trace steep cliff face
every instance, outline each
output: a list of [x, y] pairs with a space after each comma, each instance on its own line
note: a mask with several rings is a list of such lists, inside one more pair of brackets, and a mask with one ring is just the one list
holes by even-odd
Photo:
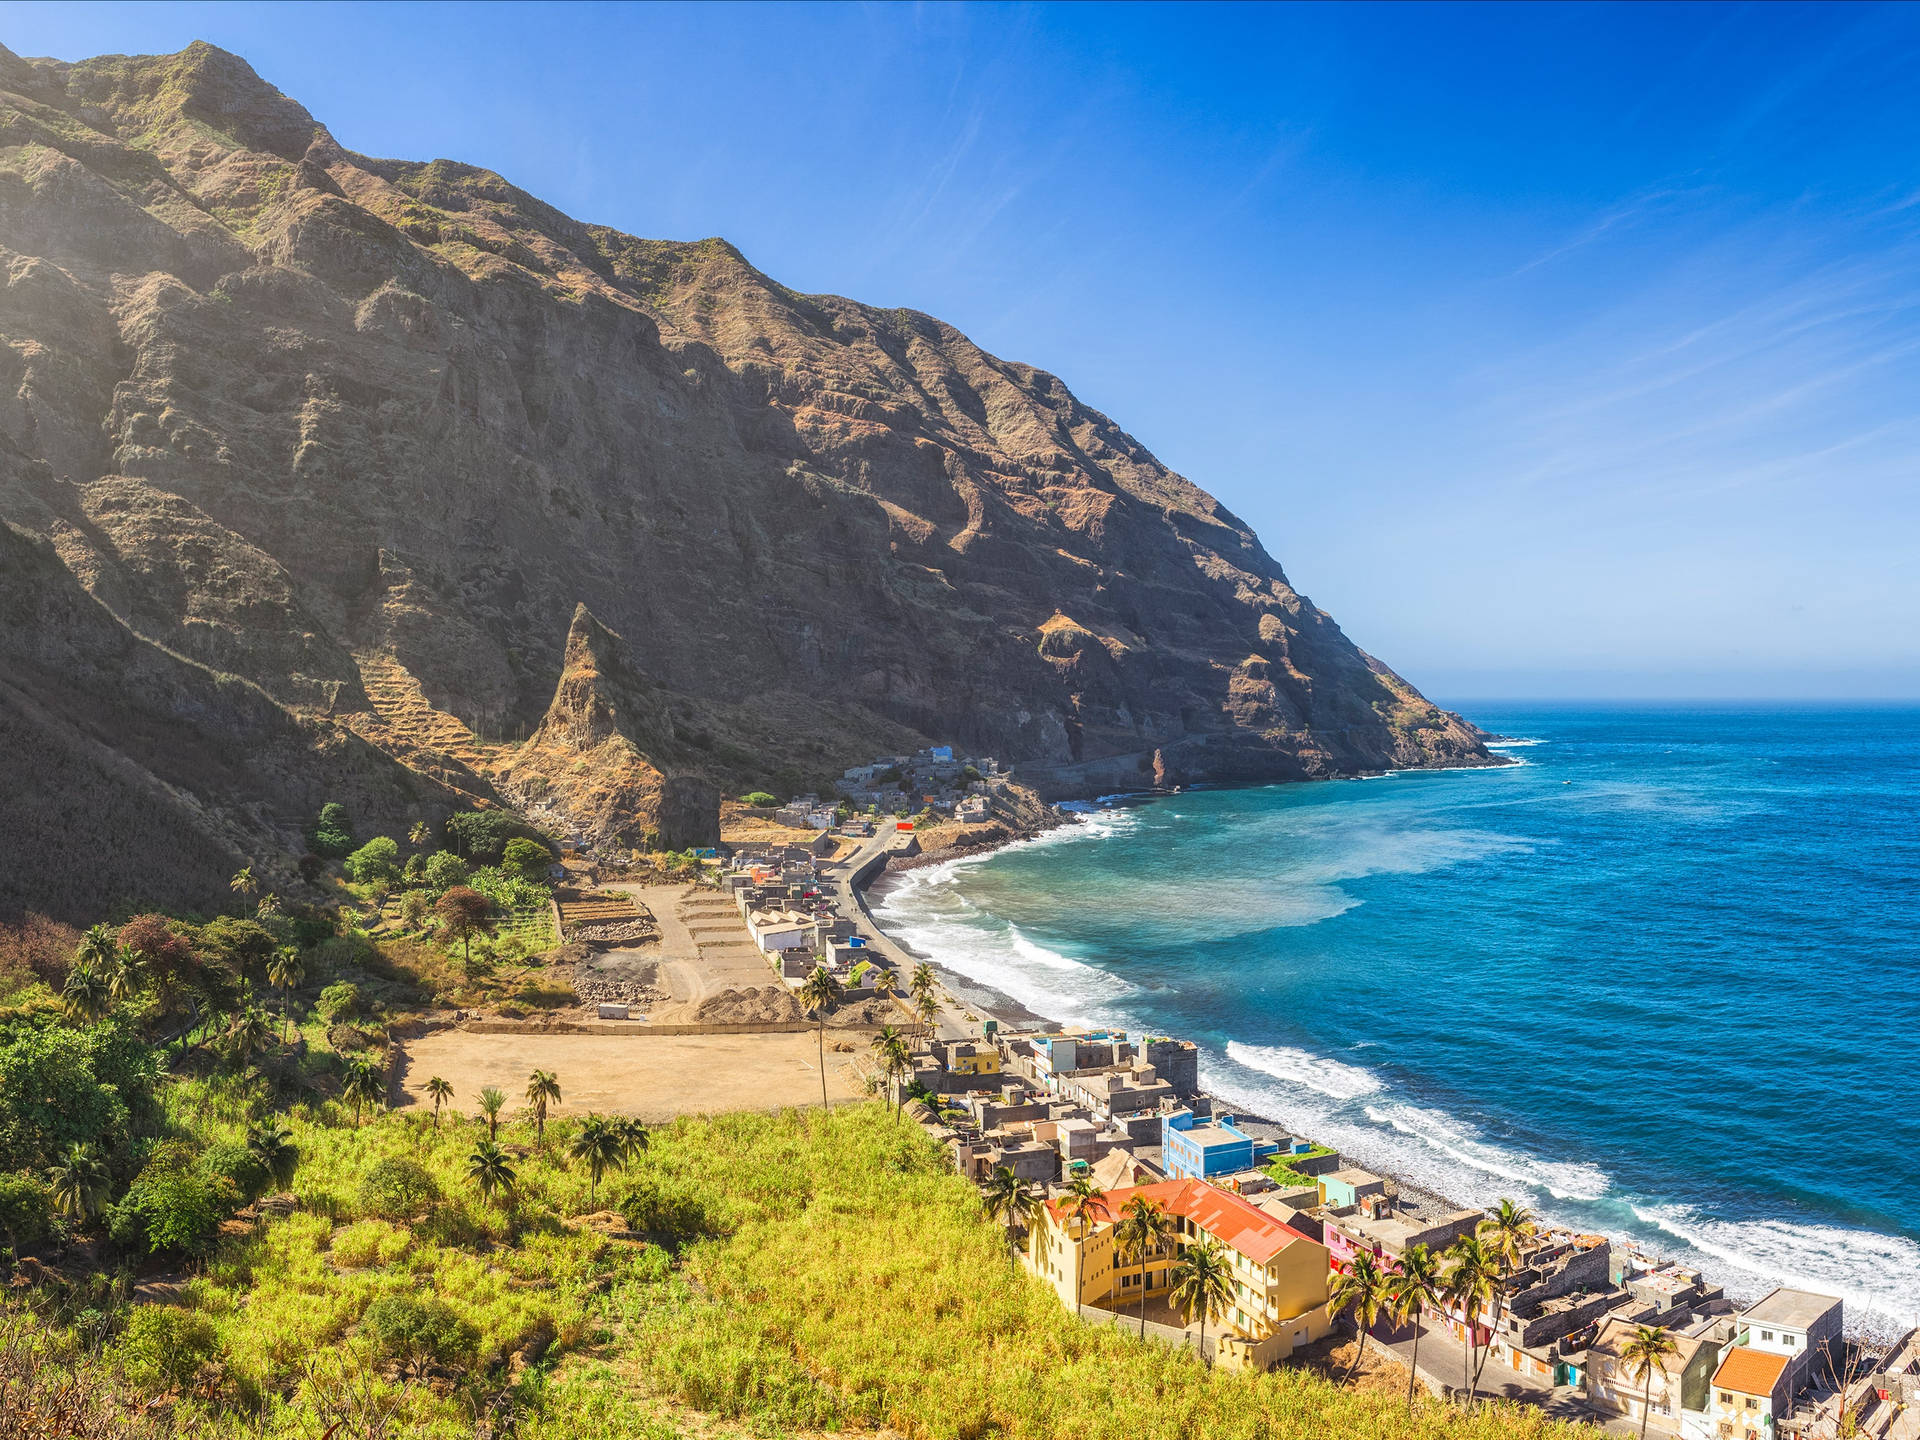
[[1062, 792], [1119, 775], [1248, 780], [1410, 765], [1492, 763], [1474, 734], [1360, 651], [1292, 587], [1246, 526], [1043, 371], [992, 357], [931, 316], [785, 290], [721, 241], [651, 242], [572, 220], [489, 173], [444, 160], [422, 164], [353, 155], [236, 57], [198, 43], [177, 55], [59, 62], [0, 57], [0, 432], [31, 465], [0, 474], [0, 516], [49, 540], [70, 575], [133, 632], [211, 670], [243, 677], [290, 712], [331, 718], [402, 762], [470, 795], [518, 768], [512, 746], [550, 725], [577, 605], [617, 632], [676, 736], [708, 738], [697, 768], [711, 782], [804, 785], [883, 748], [932, 738], [1002, 755]]

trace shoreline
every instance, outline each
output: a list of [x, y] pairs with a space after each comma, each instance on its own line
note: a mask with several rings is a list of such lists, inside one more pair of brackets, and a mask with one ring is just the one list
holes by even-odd
[[[1071, 1029], [1071, 1023], [1041, 1014], [988, 983], [963, 975], [946, 964], [941, 956], [907, 943], [887, 929], [869, 905], [869, 917], [899, 948], [932, 965], [950, 996], [983, 1019], [997, 1019], [1002, 1030], [1038, 1028]], [[1817, 1283], [1773, 1275], [1734, 1262], [1714, 1263], [1723, 1258], [1708, 1250], [1697, 1259], [1677, 1256], [1609, 1225], [1601, 1228], [1617, 1251], [1630, 1253], [1652, 1264], [1678, 1264], [1698, 1272], [1710, 1283], [1726, 1290], [1731, 1301], [1736, 1294], [1754, 1299], [1779, 1286], [1820, 1289]], [[884, 905], [888, 872], [916, 870], [951, 861], [983, 859], [1001, 850], [1034, 840], [1061, 827], [1049, 826], [1034, 833], [1015, 835], [978, 849], [913, 857], [907, 864], [890, 864], [869, 882], [874, 904]], [[1433, 1186], [1412, 1181], [1391, 1166], [1378, 1164], [1342, 1149], [1343, 1162], [1360, 1165], [1390, 1181], [1403, 1194], [1452, 1209], [1473, 1208]], [[1891, 1337], [1877, 1321], [1891, 1320], [1898, 1334], [1901, 1317], [1880, 1307], [1850, 1303], [1845, 1314], [1845, 1334], [1856, 1340], [1883, 1341]], [[1313, 1140], [1287, 1123], [1234, 1103], [1203, 1085], [1201, 1092], [1256, 1132], [1267, 1136], [1294, 1135]], [[1181, 793], [1165, 792], [1106, 795], [1097, 802], [1072, 802], [1081, 815], [1093, 815]], [[1543, 1222], [1541, 1227], [1580, 1231], [1584, 1228], [1573, 1222]], [[1084, 823], [1063, 815], [1062, 824]], [[1424, 771], [1387, 772], [1418, 775]], [[1737, 1272], [1730, 1284], [1727, 1271]], [[1446, 767], [1484, 769], [1499, 767]]]

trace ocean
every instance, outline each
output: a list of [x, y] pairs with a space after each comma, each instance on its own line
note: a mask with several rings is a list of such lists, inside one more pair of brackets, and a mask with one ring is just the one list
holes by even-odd
[[1785, 1283], [1845, 1297], [1850, 1327], [1885, 1333], [1920, 1323], [1920, 707], [1466, 703], [1463, 714], [1505, 737], [1516, 766], [1185, 794], [1091, 809], [1074, 825], [993, 853], [883, 877], [871, 897], [883, 927], [950, 970], [1053, 1019], [1183, 1036], [1201, 1045], [1203, 1085], [1225, 1100], [1421, 1186], [1477, 1206], [1511, 1195], [1557, 1223], [1612, 1235], [1705, 1271], [1739, 1298]]

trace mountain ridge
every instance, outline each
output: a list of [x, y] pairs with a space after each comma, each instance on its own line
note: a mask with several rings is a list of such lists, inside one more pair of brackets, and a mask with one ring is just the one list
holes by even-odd
[[[812, 789], [852, 762], [936, 740], [999, 756], [1056, 797], [1159, 783], [1268, 781], [1412, 766], [1498, 763], [1464, 722], [1432, 705], [1296, 591], [1247, 525], [1043, 369], [992, 356], [934, 316], [788, 290], [722, 240], [655, 241], [575, 220], [485, 169], [358, 156], [237, 57], [198, 41], [176, 55], [50, 62], [0, 54], [0, 518], [46, 541], [74, 583], [139, 638], [211, 673], [240, 676], [300, 724], [357, 736], [398, 775], [370, 825], [396, 825], [453, 802], [549, 805], [556, 821], [603, 838], [658, 828], [660, 784], [604, 787], [567, 811], [561, 695], [581, 613], [618, 641], [619, 669], [645, 679], [650, 736], [620, 735], [638, 763], [700, 797], [733, 788]], [[297, 848], [285, 824], [241, 817], [230, 823], [236, 848]]]

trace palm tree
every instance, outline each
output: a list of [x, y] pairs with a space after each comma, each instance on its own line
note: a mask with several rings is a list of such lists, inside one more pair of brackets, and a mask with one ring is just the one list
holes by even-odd
[[1116, 1225], [1115, 1241], [1128, 1264], [1142, 1264], [1139, 1295], [1140, 1337], [1145, 1340], [1145, 1303], [1147, 1288], [1147, 1274], [1143, 1264], [1150, 1255], [1158, 1255], [1172, 1230], [1171, 1218], [1157, 1202], [1136, 1193], [1126, 1204]]
[[544, 1123], [547, 1116], [549, 1104], [561, 1103], [562, 1095], [554, 1072], [535, 1069], [528, 1080], [525, 1095], [536, 1121], [538, 1145], [544, 1147]]
[[1463, 1377], [1466, 1405], [1471, 1408], [1475, 1392], [1475, 1373], [1473, 1365], [1474, 1336], [1482, 1309], [1490, 1302], [1499, 1285], [1499, 1261], [1477, 1234], [1459, 1237], [1445, 1252], [1449, 1267], [1446, 1273], [1444, 1295], [1448, 1303], [1459, 1307], [1465, 1323], [1463, 1338], [1465, 1347]]
[[935, 1026], [938, 1014], [938, 1005], [932, 993], [921, 995], [917, 1003], [917, 1010], [922, 1022], [927, 1028], [930, 1040], [936, 1037]]
[[1173, 1288], [1169, 1298], [1190, 1325], [1197, 1314], [1200, 1321], [1200, 1349], [1210, 1369], [1214, 1361], [1206, 1346], [1206, 1328], [1208, 1321], [1225, 1312], [1234, 1293], [1229, 1252], [1212, 1238], [1203, 1238], [1187, 1246], [1172, 1270]]
[[[1518, 1269], [1528, 1243], [1536, 1233], [1535, 1218], [1531, 1210], [1503, 1197], [1490, 1215], [1479, 1222], [1476, 1232], [1497, 1262], [1499, 1282], [1494, 1288], [1492, 1328], [1498, 1330], [1504, 1305], [1505, 1279]], [[1491, 1348], [1490, 1343], [1483, 1352], [1475, 1369], [1473, 1381], [1476, 1388]]]
[[230, 890], [244, 899], [257, 893], [258, 886], [250, 864], [243, 867], [230, 878]]
[[116, 932], [108, 925], [97, 923], [87, 930], [76, 948], [74, 959], [75, 966], [104, 973], [110, 969], [119, 947]]
[[623, 1117], [609, 1122], [610, 1127], [619, 1139], [621, 1147], [621, 1164], [623, 1168], [636, 1156], [647, 1151], [649, 1144], [649, 1133], [645, 1123], [634, 1117]]
[[1413, 1354], [1408, 1383], [1408, 1408], [1412, 1409], [1423, 1312], [1439, 1304], [1442, 1285], [1440, 1260], [1424, 1243], [1416, 1243], [1405, 1250], [1400, 1258], [1398, 1271], [1390, 1279], [1392, 1312], [1398, 1321], [1411, 1320], [1414, 1328]]
[[476, 1183], [484, 1198], [491, 1199], [496, 1190], [505, 1193], [510, 1193], [515, 1183], [515, 1173], [505, 1154], [492, 1139], [478, 1143], [468, 1160], [468, 1174]]
[[226, 1037], [231, 1053], [236, 1063], [242, 1070], [246, 1069], [255, 1053], [264, 1050], [271, 1041], [273, 1031], [269, 1017], [257, 1007], [249, 1006], [233, 1018]]
[[1677, 1344], [1665, 1327], [1638, 1325], [1621, 1348], [1620, 1359], [1624, 1367], [1643, 1382], [1643, 1412], [1640, 1437], [1645, 1440], [1650, 1410], [1651, 1380], [1654, 1371], [1664, 1369], [1665, 1362], [1677, 1354]]
[[98, 1211], [108, 1191], [108, 1175], [105, 1164], [90, 1147], [76, 1142], [70, 1145], [49, 1169], [48, 1178], [55, 1207], [58, 1212], [83, 1223]]
[[590, 1114], [576, 1132], [569, 1146], [569, 1158], [586, 1162], [590, 1177], [590, 1203], [597, 1203], [597, 1184], [605, 1171], [621, 1162], [626, 1152], [624, 1140], [617, 1126]]
[[890, 1082], [895, 1082], [909, 1069], [910, 1057], [903, 1038], [896, 1027], [890, 1024], [883, 1026], [871, 1041], [871, 1048], [878, 1063]]
[[109, 982], [99, 971], [89, 966], [81, 966], [70, 971], [62, 987], [62, 1009], [68, 1019], [91, 1023], [103, 1017], [111, 1007], [112, 1001]]
[[1016, 1226], [1028, 1222], [1037, 1214], [1041, 1201], [1026, 1184], [1018, 1179], [1010, 1167], [997, 1166], [984, 1188], [984, 1202], [989, 1215], [1002, 1221], [1006, 1228], [1008, 1243], [1011, 1248]]
[[343, 1088], [343, 1096], [354, 1104], [355, 1129], [359, 1127], [362, 1107], [367, 1104], [378, 1108], [387, 1094], [387, 1080], [383, 1068], [364, 1058], [354, 1060], [349, 1064]]
[[425, 1084], [425, 1092], [434, 1101], [434, 1125], [437, 1130], [440, 1124], [440, 1113], [443, 1105], [450, 1104], [454, 1094], [453, 1085], [442, 1077], [433, 1076]]
[[283, 1189], [290, 1184], [298, 1164], [298, 1151], [294, 1144], [292, 1131], [279, 1121], [270, 1119], [261, 1126], [249, 1131], [246, 1148], [252, 1159]]
[[145, 983], [145, 968], [139, 956], [128, 947], [116, 944], [107, 974], [109, 993], [114, 1001], [125, 1001], [137, 995]]
[[488, 1124], [489, 1142], [497, 1139], [497, 1127], [500, 1113], [505, 1103], [505, 1094], [496, 1087], [486, 1087], [478, 1094], [479, 1107]]
[[932, 995], [936, 987], [935, 975], [930, 963], [922, 961], [916, 967], [910, 981], [910, 992], [918, 999]]
[[261, 922], [265, 922], [280, 914], [282, 906], [278, 896], [270, 892], [261, 897], [255, 907], [255, 919]]
[[1079, 1235], [1084, 1236], [1087, 1222], [1087, 1212], [1094, 1202], [1103, 1198], [1104, 1193], [1090, 1177], [1077, 1174], [1066, 1183], [1066, 1196], [1061, 1200], [1061, 1207], [1072, 1219]]
[[1350, 1384], [1361, 1363], [1371, 1327], [1390, 1298], [1390, 1277], [1381, 1270], [1370, 1251], [1356, 1250], [1344, 1271], [1339, 1274], [1330, 1297], [1330, 1309], [1335, 1313], [1352, 1306], [1358, 1336], [1355, 1356], [1345, 1379]]
[[411, 844], [417, 849], [423, 848], [431, 841], [432, 835], [431, 829], [424, 820], [416, 820], [410, 829], [408, 837]]
[[283, 1011], [283, 1040], [290, 1035], [291, 1009], [291, 992], [305, 980], [305, 968], [297, 949], [290, 945], [279, 949], [268, 965], [266, 976], [269, 986], [281, 992]]
[[879, 998], [890, 999], [897, 993], [899, 985], [898, 976], [891, 967], [883, 963], [875, 963], [874, 968], [874, 991]]
[[819, 1049], [823, 1112], [828, 1106], [826, 1075], [824, 1057], [824, 1032], [827, 1014], [840, 997], [841, 987], [823, 964], [818, 966], [798, 992], [798, 998], [805, 1009], [817, 1017], [819, 1030]]

